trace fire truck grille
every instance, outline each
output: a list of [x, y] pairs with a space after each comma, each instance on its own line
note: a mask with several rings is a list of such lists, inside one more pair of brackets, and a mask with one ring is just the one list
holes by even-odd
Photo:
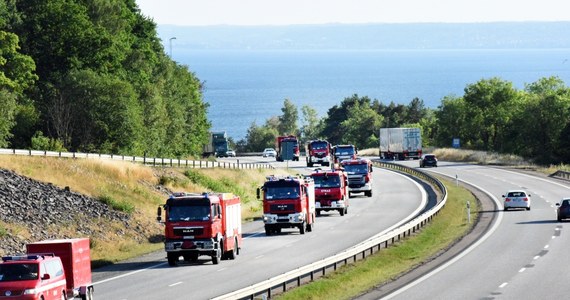
[[361, 187], [365, 185], [365, 182], [364, 177], [360, 176], [358, 177], [350, 177], [348, 181], [349, 181], [349, 187], [353, 188], [357, 188]]
[[275, 213], [288, 211], [294, 211], [294, 204], [274, 204], [270, 206], [270, 211]]
[[174, 228], [173, 231], [174, 234], [178, 236], [194, 236], [201, 235], [204, 233], [204, 229], [202, 228]]

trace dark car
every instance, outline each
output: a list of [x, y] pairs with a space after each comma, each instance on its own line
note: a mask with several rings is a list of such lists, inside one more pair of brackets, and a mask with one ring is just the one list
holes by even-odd
[[556, 204], [557, 208], [557, 220], [561, 222], [563, 218], [564, 219], [570, 218], [570, 198], [564, 198], [560, 201], [561, 202]]
[[420, 168], [423, 168], [428, 166], [437, 167], [437, 159], [435, 155], [431, 154], [424, 154], [420, 159], [419, 164]]

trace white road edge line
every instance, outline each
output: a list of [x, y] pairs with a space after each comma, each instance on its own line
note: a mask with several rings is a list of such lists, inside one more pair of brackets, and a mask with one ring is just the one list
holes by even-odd
[[[462, 258], [468, 254], [481, 244], [495, 232], [499, 226], [502, 221], [504, 211], [499, 210], [497, 219], [493, 225], [482, 238], [478, 240], [468, 248], [452, 259], [448, 261], [439, 267], [433, 270], [427, 274], [419, 278], [400, 289], [381, 299], [390, 299], [404, 292], [409, 289], [433, 276], [448, 267]], [[498, 208], [502, 205], [495, 196], [494, 196], [488, 191], [476, 185], [461, 179], [457, 179], [462, 182], [469, 184], [474, 187], [487, 194], [496, 204]], [[443, 176], [451, 178], [455, 180], [456, 178], [436, 171], [431, 171]]]
[[167, 286], [172, 287], [183, 283], [181, 282], [177, 282], [169, 285]]
[[509, 284], [506, 282], [505, 282], [499, 286], [499, 288], [503, 288]]

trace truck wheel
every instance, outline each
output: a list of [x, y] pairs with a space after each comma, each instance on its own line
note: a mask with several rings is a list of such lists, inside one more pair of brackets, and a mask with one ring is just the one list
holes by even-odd
[[372, 197], [372, 191], [369, 191], [365, 192], [365, 195], [368, 197]]
[[344, 216], [345, 212], [345, 210], [346, 209], [342, 208], [340, 209], [339, 210], [340, 216]]
[[311, 163], [307, 162], [307, 167], [313, 167], [313, 163]]
[[304, 221], [299, 227], [300, 231], [300, 234], [305, 234], [306, 230], [306, 225]]
[[321, 216], [321, 211], [319, 210], [317, 210], [316, 213], [317, 216]]
[[345, 207], [344, 212], [346, 214], [348, 214], [348, 207]]
[[222, 254], [221, 256], [222, 249], [221, 251], [221, 246], [220, 244], [220, 248], [216, 249], [216, 253], [213, 255], [212, 256], [212, 263], [216, 265], [217, 264], [219, 264]]
[[273, 230], [267, 226], [265, 226], [265, 232], [266, 236], [270, 236], [271, 235]]
[[228, 252], [227, 257], [228, 259], [233, 260], [236, 258], [239, 245], [238, 244], [237, 238], [235, 238], [234, 241], [234, 247]]
[[[85, 295], [81, 295], [81, 299], [84, 300], [93, 300], [93, 287], [88, 287], [86, 291], [86, 293]], [[63, 298], [66, 299], [68, 298]]]
[[168, 253], [167, 256], [167, 258], [169, 266], [176, 266], [177, 264], [178, 258], [179, 258], [176, 254], [172, 254]]
[[348, 195], [349, 198], [353, 198], [353, 195], [350, 191]]

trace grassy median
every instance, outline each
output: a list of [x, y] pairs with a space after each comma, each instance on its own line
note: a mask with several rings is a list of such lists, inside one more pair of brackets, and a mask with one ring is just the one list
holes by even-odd
[[377, 286], [387, 282], [410, 270], [446, 249], [470, 230], [474, 223], [468, 224], [466, 210], [466, 201], [469, 200], [471, 204], [471, 221], [476, 220], [480, 207], [479, 203], [469, 191], [461, 187], [456, 187], [454, 183], [440, 178], [448, 190], [448, 202], [439, 215], [434, 218], [433, 222], [416, 234], [393, 246], [354, 264], [342, 267], [336, 272], [313, 282], [280, 295], [277, 299], [351, 299]]

